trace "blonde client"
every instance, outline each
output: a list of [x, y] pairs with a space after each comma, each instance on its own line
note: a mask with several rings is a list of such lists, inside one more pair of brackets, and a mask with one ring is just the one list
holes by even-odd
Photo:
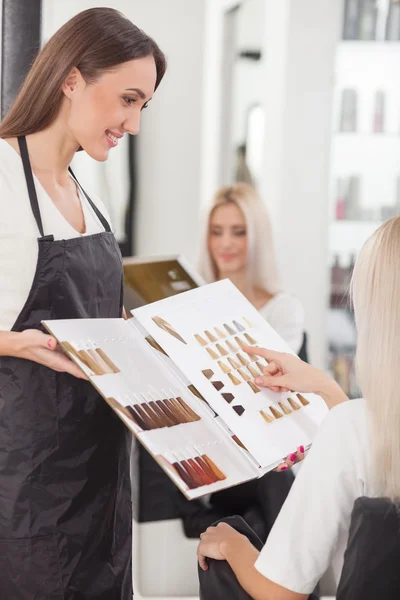
[[[264, 546], [259, 553], [248, 539], [224, 522], [202, 534], [198, 550], [199, 564], [204, 571], [208, 568], [207, 559], [224, 560], [228, 562], [245, 594], [256, 600], [306, 600], [329, 565], [333, 564], [336, 581], [340, 578], [354, 501], [361, 496], [383, 496], [393, 500], [400, 499], [400, 471], [398, 463], [400, 452], [400, 403], [398, 397], [400, 378], [400, 218], [396, 217], [383, 224], [365, 244], [356, 263], [352, 283], [352, 293], [358, 337], [356, 364], [358, 381], [365, 399], [349, 401], [329, 377], [293, 356], [255, 348], [247, 350], [265, 357], [271, 362], [257, 384], [277, 391], [292, 390], [319, 393], [333, 409], [327, 416]], [[201, 576], [202, 586], [206, 580], [207, 572]]]
[[208, 282], [229, 278], [298, 355], [302, 345], [304, 332], [304, 313], [302, 305], [297, 298], [282, 290], [280, 286], [273, 245], [272, 231], [268, 212], [261, 198], [253, 187], [244, 183], [237, 183], [231, 186], [223, 187], [216, 192], [205, 219], [198, 269], [204, 279]]

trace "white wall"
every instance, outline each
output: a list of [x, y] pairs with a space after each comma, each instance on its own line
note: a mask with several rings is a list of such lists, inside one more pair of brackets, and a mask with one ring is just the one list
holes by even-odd
[[335, 51], [340, 32], [342, 2], [327, 0], [266, 0], [265, 33], [265, 50], [266, 60], [264, 98], [266, 113], [265, 133], [266, 141], [264, 178], [260, 189], [273, 215], [279, 261], [285, 288], [296, 294], [302, 301], [306, 310], [306, 328], [310, 337], [311, 360], [318, 366], [325, 366], [328, 262], [328, 218], [329, 172], [331, 137], [331, 121]]
[[166, 77], [143, 119], [142, 132], [138, 139], [139, 203], [135, 230], [138, 254], [153, 254], [181, 252], [190, 258], [194, 255], [198, 233], [198, 217], [201, 189], [201, 148], [204, 118], [203, 109], [203, 53], [205, 33], [205, 3], [201, 0], [190, 1], [190, 11], [186, 0], [170, 0], [164, 3], [157, 0], [147, 0], [143, 2], [129, 2], [130, 7], [126, 14], [155, 39], [167, 55], [169, 64]]

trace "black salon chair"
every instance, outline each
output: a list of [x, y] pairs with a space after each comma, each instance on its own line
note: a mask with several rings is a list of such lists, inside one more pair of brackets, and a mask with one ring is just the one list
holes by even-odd
[[400, 600], [400, 506], [393, 503], [386, 499], [362, 497], [356, 500], [353, 510], [348, 545], [346, 550], [343, 570], [337, 592], [337, 600]]
[[[344, 560], [344, 565], [335, 600], [400, 600], [400, 507], [386, 499], [361, 497], [355, 502], [352, 514], [349, 538]], [[200, 600], [251, 600], [247, 593], [241, 588], [229, 565], [224, 561], [209, 560], [209, 569], [205, 572], [199, 568]], [[261, 542], [240, 517], [223, 519], [248, 537], [257, 548], [261, 550]], [[309, 599], [318, 597], [313, 594]]]

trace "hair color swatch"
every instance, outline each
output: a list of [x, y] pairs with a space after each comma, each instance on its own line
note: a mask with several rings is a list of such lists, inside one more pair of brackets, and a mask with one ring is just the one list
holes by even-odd
[[252, 345], [256, 345], [256, 340], [254, 340], [254, 338], [247, 333], [245, 333], [243, 334], [247, 341]]
[[133, 421], [137, 426], [138, 424], [137, 422], [131, 413], [128, 409], [128, 408], [119, 403], [115, 398], [111, 397], [110, 396], [107, 400], [108, 404], [115, 410], [122, 412], [128, 419], [133, 420]]
[[77, 358], [91, 371], [91, 375], [96, 376], [100, 376], [110, 374], [116, 374], [120, 372], [120, 370], [105, 352], [104, 350], [96, 345], [92, 342], [86, 342], [83, 344], [72, 344], [66, 341], [61, 342], [61, 344], [69, 353]]
[[224, 386], [223, 382], [219, 381], [213, 381], [211, 382], [217, 391], [220, 391]]
[[204, 332], [208, 339], [213, 343], [217, 342], [218, 338], [213, 335], [210, 331], [207, 330]]
[[243, 366], [247, 366], [251, 361], [245, 356], [240, 353], [236, 353], [238, 354], [236, 355], [240, 362]]
[[195, 338], [201, 346], [207, 346], [208, 342], [198, 334], [195, 334], [194, 336]]
[[228, 373], [233, 369], [226, 364], [225, 364], [223, 360], [219, 360], [218, 363], [218, 364], [221, 369], [226, 375]]
[[229, 353], [223, 346], [221, 343], [217, 343], [216, 346], [216, 347], [220, 353], [221, 356], [227, 356]]
[[240, 347], [241, 348], [242, 348], [248, 345], [248, 343], [244, 342], [242, 339], [237, 336], [234, 338], [236, 342], [237, 342]]
[[235, 405], [232, 407], [235, 412], [240, 416], [242, 416], [244, 414], [245, 410], [243, 406], [241, 405]]
[[251, 374], [254, 378], [258, 377], [259, 375], [258, 371], [255, 369], [253, 365], [249, 364], [247, 367], [247, 368]]
[[233, 394], [228, 392], [222, 392], [221, 394], [225, 401], [230, 404], [235, 398]]
[[292, 410], [287, 407], [282, 401], [278, 402], [278, 403], [281, 409], [284, 414], [288, 415], [292, 413]]
[[226, 324], [223, 325], [226, 330], [227, 331], [229, 335], [235, 335], [236, 331], [233, 328]]
[[207, 379], [211, 379], [212, 376], [213, 378], [214, 372], [214, 371], [210, 369], [204, 369], [206, 370], [202, 370], [202, 372]]
[[227, 334], [220, 329], [221, 328], [215, 327], [214, 326], [214, 331], [215, 331], [218, 337], [218, 338], [223, 339], [225, 338]]
[[157, 343], [155, 339], [150, 336], [149, 336], [145, 338], [146, 340], [154, 349], [163, 354], [166, 356], [168, 356], [167, 354], [161, 346]]
[[254, 327], [254, 324], [249, 320], [245, 317], [243, 317], [243, 319], [250, 328]]
[[168, 427], [199, 421], [200, 417], [195, 411], [191, 409], [185, 401], [180, 397], [175, 398], [171, 397], [158, 400], [148, 400], [144, 398], [142, 402], [133, 402], [128, 406], [124, 406], [114, 398], [108, 398], [107, 401], [112, 407], [118, 409], [131, 419], [142, 429], [146, 431]]
[[[301, 410], [302, 405], [297, 402], [292, 398], [288, 397], [286, 401], [279, 401], [273, 405], [269, 407], [270, 414], [266, 409], [261, 410], [260, 413], [263, 418], [267, 423], [271, 423], [278, 419], [280, 419], [290, 415], [295, 411]], [[310, 403], [302, 396], [303, 400], [307, 402], [304, 406]], [[297, 396], [301, 396], [301, 394], [297, 394]], [[271, 413], [273, 415], [271, 418]]]
[[241, 369], [239, 368], [237, 371], [241, 377], [242, 377], [244, 381], [248, 381], [250, 378], [250, 376]]
[[256, 363], [255, 361], [255, 363], [259, 370], [261, 375], [264, 375], [264, 368], [262, 364], [261, 363], [257, 361]]
[[300, 401], [303, 406], [307, 406], [309, 403], [309, 402], [302, 394], [298, 393], [296, 395], [297, 397]]
[[251, 381], [247, 381], [248, 384], [254, 393], [259, 393], [261, 391], [255, 383]]
[[233, 319], [233, 323], [239, 333], [245, 331], [245, 327], [242, 326], [238, 321], [234, 320]]
[[187, 386], [188, 389], [192, 394], [203, 402], [211, 412], [213, 415], [213, 417], [217, 417], [218, 415], [216, 412], [207, 401], [201, 394], [193, 384], [191, 384]]
[[216, 360], [219, 358], [218, 354], [213, 350], [212, 349], [207, 347], [206, 350], [209, 355], [211, 359]]
[[261, 410], [260, 413], [263, 418], [268, 424], [273, 422], [275, 419], [265, 410]]
[[186, 345], [187, 343], [173, 327], [173, 326], [169, 324], [166, 320], [160, 317], [156, 316], [152, 318], [153, 322], [162, 330], [181, 342]]
[[232, 367], [232, 368], [236, 370], [236, 369], [240, 368], [240, 364], [237, 363], [233, 358], [229, 357], [228, 356], [228, 361]]
[[282, 418], [283, 416], [283, 415], [278, 409], [273, 406], [270, 406], [269, 408], [272, 414], [275, 418], [276, 419]]
[[232, 440], [239, 446], [243, 449], [247, 451], [248, 453], [248, 449], [246, 447], [236, 435], [232, 435]]
[[203, 486], [212, 484], [226, 479], [226, 475], [217, 466], [213, 460], [206, 454], [200, 455], [193, 455], [187, 458], [179, 459], [181, 457], [174, 456], [175, 462], [170, 463], [176, 472], [190, 490]]
[[300, 410], [301, 408], [301, 407], [295, 400], [290, 397], [289, 396], [288, 401], [290, 405], [293, 410]]
[[144, 402], [132, 402], [130, 406], [124, 407], [130, 414], [131, 418], [145, 431], [150, 431], [154, 429], [160, 429], [164, 427], [172, 427], [186, 423], [192, 423], [200, 420], [199, 415], [179, 396], [176, 398], [164, 398], [161, 400], [148, 400], [144, 398]]
[[240, 385], [241, 381], [231, 373], [229, 373], [228, 376], [231, 381], [235, 386]]
[[227, 346], [231, 352], [236, 352], [238, 349], [238, 347], [234, 345], [232, 341], [228, 340], [227, 339], [226, 344]]

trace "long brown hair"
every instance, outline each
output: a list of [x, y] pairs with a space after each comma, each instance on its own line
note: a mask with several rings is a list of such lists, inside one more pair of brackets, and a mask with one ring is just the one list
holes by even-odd
[[93, 83], [102, 73], [130, 60], [153, 56], [157, 70], [156, 89], [163, 78], [166, 68], [166, 58], [155, 42], [118, 11], [110, 8], [93, 8], [82, 12], [73, 17], [55, 33], [37, 56], [27, 76], [15, 101], [0, 125], [0, 138], [4, 138], [28, 135], [46, 129], [57, 117], [63, 97], [62, 84], [73, 67], [77, 67], [87, 83]]

